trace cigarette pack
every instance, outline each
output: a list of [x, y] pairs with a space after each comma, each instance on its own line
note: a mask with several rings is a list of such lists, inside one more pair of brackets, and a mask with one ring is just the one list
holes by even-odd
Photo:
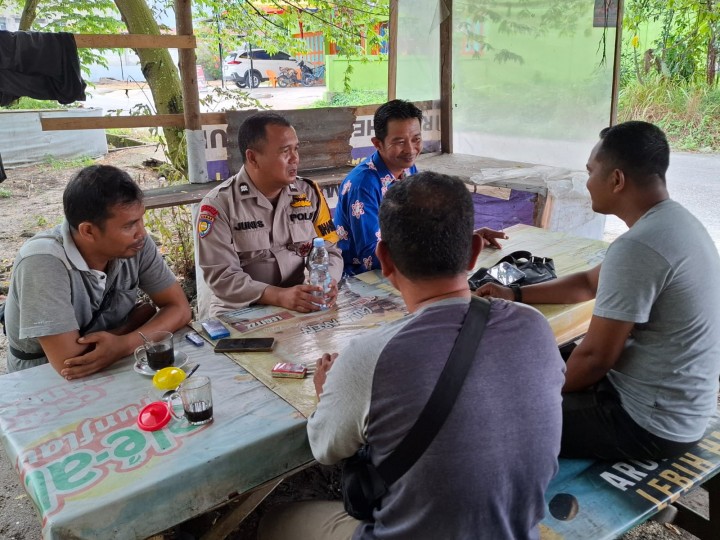
[[219, 321], [215, 319], [200, 322], [202, 326], [208, 335], [211, 339], [216, 340], [222, 338], [229, 337], [230, 333], [228, 329]]
[[192, 343], [194, 345], [198, 347], [203, 346], [204, 342], [204, 341], [198, 334], [194, 332], [191, 332], [185, 335], [186, 339]]
[[289, 378], [304, 378], [307, 373], [307, 369], [303, 364], [286, 363], [280, 362], [274, 366], [271, 372], [272, 377]]

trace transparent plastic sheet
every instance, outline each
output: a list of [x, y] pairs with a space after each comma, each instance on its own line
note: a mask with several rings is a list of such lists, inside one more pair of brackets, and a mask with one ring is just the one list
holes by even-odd
[[324, 353], [338, 352], [347, 346], [349, 340], [362, 334], [373, 328], [404, 316], [407, 312], [404, 302], [395, 289], [386, 282], [378, 271], [364, 273], [357, 277], [349, 278], [339, 290], [336, 308], [304, 315], [270, 306], [255, 306], [225, 313], [219, 317], [229, 327], [232, 337], [275, 337], [275, 347], [272, 353], [227, 353], [233, 360], [307, 417], [315, 410], [317, 402], [311, 373], [304, 379], [273, 378], [271, 371], [278, 362], [306, 364], [311, 372], [314, 368], [314, 362]]
[[396, 94], [398, 98], [415, 101], [436, 100], [440, 98], [440, 67], [439, 28], [443, 13], [447, 12], [438, 0], [403, 0], [399, 2], [397, 48], [397, 73]]
[[584, 0], [545, 0], [530, 3], [519, 0], [509, 3], [503, 0], [484, 0], [477, 2], [454, 2], [453, 13], [454, 151], [516, 161], [582, 169], [601, 129], [609, 124], [614, 43], [615, 35], [614, 21], [599, 21], [609, 27], [593, 26], [599, 20], [592, 1]]

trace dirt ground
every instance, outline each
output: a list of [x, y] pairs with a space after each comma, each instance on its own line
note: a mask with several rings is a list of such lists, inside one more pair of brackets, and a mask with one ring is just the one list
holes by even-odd
[[[13, 259], [21, 244], [29, 237], [60, 222], [62, 218], [62, 192], [66, 183], [82, 165], [60, 167], [56, 163], [37, 165], [9, 170], [7, 179], [0, 186], [0, 281], [0, 301], [5, 300]], [[17, 475], [4, 450], [0, 446], [0, 539], [15, 540], [35, 540], [41, 537], [40, 522], [32, 504], [19, 482]], [[338, 470], [319, 466], [304, 471], [278, 490], [260, 509], [259, 515], [265, 506], [299, 498], [338, 497]], [[148, 158], [163, 159], [162, 152], [153, 146], [112, 151], [96, 163], [109, 164], [126, 169], [143, 188], [157, 187], [161, 184], [155, 171], [141, 165]], [[622, 538], [626, 540], [691, 540], [696, 537], [671, 526], [653, 523], [638, 526]], [[216, 511], [181, 526], [168, 533], [165, 538], [187, 539], [197, 537], [222, 515], [224, 511]], [[229, 537], [235, 540], [253, 538], [258, 517], [258, 512], [248, 519], [246, 524]], [[701, 491], [688, 497], [697, 509], [707, 512], [707, 501]], [[6, 340], [0, 333], [0, 374], [6, 373]]]

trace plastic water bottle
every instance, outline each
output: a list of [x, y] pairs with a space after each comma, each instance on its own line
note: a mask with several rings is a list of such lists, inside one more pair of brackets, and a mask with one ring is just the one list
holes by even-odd
[[317, 296], [319, 300], [318, 305], [324, 310], [328, 308], [325, 300], [326, 296], [330, 291], [331, 280], [331, 276], [329, 272], [329, 256], [325, 246], [325, 242], [323, 238], [315, 238], [313, 241], [313, 248], [310, 253], [308, 261], [310, 285], [322, 288], [322, 292], [314, 290], [313, 295]]

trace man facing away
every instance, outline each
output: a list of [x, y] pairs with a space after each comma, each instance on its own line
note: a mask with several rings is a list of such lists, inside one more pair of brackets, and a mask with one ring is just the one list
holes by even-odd
[[329, 255], [330, 272], [333, 279], [331, 292], [326, 301], [332, 306], [337, 295], [337, 282], [342, 276], [342, 260], [339, 249], [335, 245], [337, 237], [326, 201], [318, 185], [310, 180], [297, 176], [299, 161], [299, 142], [294, 129], [285, 118], [273, 112], [260, 112], [247, 118], [239, 128], [238, 143], [245, 164], [238, 173], [215, 188], [202, 200], [197, 226], [198, 256], [204, 279], [210, 290], [200, 288], [198, 301], [201, 317], [212, 316], [256, 303], [279, 306], [305, 313], [320, 309], [319, 303], [312, 293], [320, 288], [304, 284], [304, 256], [308, 254], [314, 237], [324, 237]]
[[[64, 221], [61, 225], [33, 237], [22, 246], [15, 260], [5, 310], [5, 326], [9, 343], [8, 370], [15, 371], [49, 363], [67, 380], [95, 373], [134, 351], [143, 342], [139, 332], [175, 331], [190, 321], [191, 313], [186, 296], [143, 226], [144, 207], [141, 190], [124, 171], [111, 166], [93, 165], [82, 170], [68, 183], [63, 195]], [[137, 303], [139, 289], [146, 293], [155, 305]]]
[[[487, 324], [474, 360], [451, 411], [434, 440], [408, 472], [389, 487], [370, 521], [361, 522], [345, 514], [341, 502], [301, 502], [267, 515], [260, 526], [260, 538], [469, 538], [518, 539], [539, 538], [537, 523], [544, 517], [544, 491], [557, 469], [561, 427], [561, 393], [564, 368], [551, 329], [541, 313], [510, 302], [492, 300]], [[430, 397], [465, 319], [471, 296], [466, 278], [484, 244], [480, 235], [473, 233], [473, 200], [460, 179], [425, 171], [403, 181], [388, 192], [380, 208], [381, 239], [376, 250], [384, 275], [400, 291], [411, 315], [350, 341], [337, 358], [326, 355], [319, 361], [314, 381], [320, 404], [308, 423], [308, 435], [315, 459], [331, 465], [349, 457], [368, 443], [375, 467], [390, 455], [412, 426]]]
[[[710, 237], [702, 224], [683, 207], [669, 198], [665, 177], [669, 162], [669, 147], [663, 132], [651, 123], [632, 121], [604, 129], [588, 160], [588, 187], [594, 212], [619, 216], [630, 228], [610, 245], [603, 263], [590, 270], [542, 284], [518, 288], [516, 299], [526, 303], [572, 303], [597, 299], [587, 334], [569, 356], [564, 390], [562, 456], [613, 459], [659, 459], [681, 455], [701, 438], [716, 409], [720, 368], [720, 287], [715, 276], [720, 275], [720, 258]], [[480, 295], [514, 299], [513, 290], [491, 284], [478, 289]]]

